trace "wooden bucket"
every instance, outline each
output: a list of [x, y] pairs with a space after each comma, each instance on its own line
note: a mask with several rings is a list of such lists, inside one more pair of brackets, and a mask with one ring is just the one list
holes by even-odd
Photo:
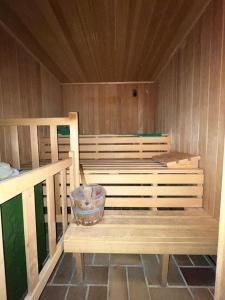
[[75, 218], [75, 223], [79, 225], [79, 224], [87, 226], [89, 225], [93, 225], [97, 223], [102, 220], [104, 214], [105, 198], [105, 192], [104, 188], [99, 185], [94, 184], [92, 185], [85, 185], [81, 186], [71, 193], [71, 198], [73, 211]]

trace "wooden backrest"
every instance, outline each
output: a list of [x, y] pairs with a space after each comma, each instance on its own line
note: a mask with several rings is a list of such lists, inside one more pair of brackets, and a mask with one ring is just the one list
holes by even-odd
[[175, 208], [182, 207], [202, 207], [203, 203], [203, 187], [204, 177], [202, 169], [170, 169], [156, 162], [141, 162], [137, 164], [136, 162], [123, 163], [122, 161], [115, 165], [103, 161], [90, 164], [91, 163], [87, 161], [83, 163], [83, 167], [86, 180], [88, 184], [98, 183], [104, 187], [107, 195], [106, 200], [106, 207], [171, 207]]
[[[153, 156], [168, 153], [170, 150], [170, 140], [168, 135], [156, 136], [147, 136], [125, 135], [80, 135], [79, 138], [80, 155], [80, 159], [137, 159], [152, 158]], [[64, 136], [58, 135], [58, 143], [59, 159], [67, 158], [70, 147], [70, 141], [69, 136]], [[41, 147], [40, 145], [41, 152], [40, 157], [41, 155], [42, 160], [46, 160], [50, 159], [51, 155], [50, 140], [48, 137], [43, 137], [41, 140]]]

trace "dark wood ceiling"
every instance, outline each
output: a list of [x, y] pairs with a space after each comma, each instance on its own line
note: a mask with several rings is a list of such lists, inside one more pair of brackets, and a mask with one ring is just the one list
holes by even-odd
[[0, 0], [0, 19], [17, 37], [36, 56], [63, 82], [96, 82], [149, 81], [154, 80], [158, 73], [168, 60], [176, 47], [208, 4], [209, 0]]

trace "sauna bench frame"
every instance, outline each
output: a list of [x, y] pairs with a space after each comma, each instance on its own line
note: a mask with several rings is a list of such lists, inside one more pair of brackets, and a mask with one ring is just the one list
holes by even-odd
[[[106, 188], [106, 206], [104, 219], [101, 223], [87, 227], [70, 224], [64, 235], [64, 251], [75, 254], [78, 277], [82, 282], [84, 275], [83, 253], [117, 253], [150, 254], [162, 254], [161, 267], [161, 284], [166, 286], [169, 260], [169, 254], [200, 254], [211, 255], [216, 254], [217, 248], [218, 222], [203, 210], [203, 193], [204, 175], [202, 170], [198, 168], [200, 156], [194, 156], [182, 153], [170, 153], [170, 138], [167, 134], [160, 136], [102, 135], [79, 135], [79, 161], [83, 167], [85, 178], [88, 184], [97, 183]], [[69, 136], [58, 136], [58, 152], [61, 159], [67, 157], [70, 149], [70, 141]], [[48, 160], [51, 156], [51, 146], [49, 137], [42, 137], [41, 142], [41, 156], [43, 160]], [[71, 181], [68, 173], [67, 184]]]
[[[146, 160], [81, 160], [87, 184], [98, 183], [104, 186], [106, 190], [106, 206], [105, 213], [102, 223], [87, 227], [70, 223], [64, 237], [64, 251], [74, 253], [77, 264], [79, 281], [84, 279], [84, 270], [83, 253], [158, 254], [162, 255], [161, 264], [161, 284], [166, 286], [168, 273], [169, 259], [170, 254], [216, 255], [217, 249], [218, 222], [212, 217], [207, 214], [203, 208], [203, 186], [204, 178], [202, 169], [180, 168], [169, 169], [165, 164], [150, 159]], [[135, 197], [135, 189], [139, 189]], [[121, 195], [116, 194], [121, 190]], [[175, 196], [180, 193], [179, 197]]]

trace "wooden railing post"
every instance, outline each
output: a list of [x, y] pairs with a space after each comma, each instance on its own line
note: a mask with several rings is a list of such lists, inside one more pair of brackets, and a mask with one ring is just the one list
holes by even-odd
[[71, 112], [69, 113], [70, 123], [70, 150], [74, 153], [73, 162], [73, 175], [75, 187], [78, 187], [80, 184], [79, 165], [79, 142], [78, 123], [78, 116], [77, 112]]
[[31, 149], [32, 165], [32, 169], [40, 167], [39, 166], [39, 152], [38, 145], [39, 147], [38, 139], [37, 126], [35, 125], [31, 125], [30, 128], [30, 133]]
[[3, 242], [2, 229], [1, 212], [1, 206], [0, 208], [0, 299], [5, 300], [7, 299], [6, 286], [5, 268], [4, 259], [4, 253]]
[[17, 126], [11, 126], [10, 128], [11, 138], [10, 136], [11, 140], [12, 156], [12, 164], [14, 168], [20, 169], [20, 163], [19, 146], [18, 134], [18, 130]]
[[32, 187], [22, 193], [23, 205], [23, 211], [24, 229], [25, 243], [26, 261], [27, 273], [28, 291], [28, 295], [32, 293], [39, 280], [38, 267], [37, 241], [36, 226], [35, 204], [34, 193], [34, 187]]
[[[56, 162], [59, 160], [58, 149], [58, 144], [57, 129], [57, 125], [50, 125], [50, 138], [51, 156], [51, 160], [52, 162]], [[56, 213], [59, 214], [60, 214], [60, 195], [59, 180], [59, 176], [57, 173], [54, 178], [55, 186], [55, 197]]]
[[62, 220], [63, 232], [64, 234], [66, 230], [68, 225], [67, 207], [67, 194], [66, 177], [66, 169], [65, 169], [60, 172], [61, 182], [61, 194], [62, 212]]
[[53, 176], [51, 176], [46, 179], [46, 184], [47, 204], [47, 212], [48, 228], [49, 248], [49, 252], [50, 258], [52, 258], [56, 250], [56, 226], [55, 207], [54, 187], [54, 180]]

